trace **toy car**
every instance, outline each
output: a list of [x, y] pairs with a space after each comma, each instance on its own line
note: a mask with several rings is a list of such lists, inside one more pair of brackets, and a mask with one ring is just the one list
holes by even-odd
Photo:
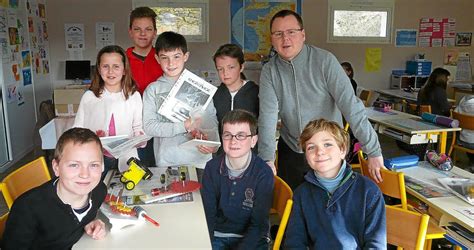
[[153, 175], [153, 174], [144, 164], [140, 162], [140, 160], [134, 157], [132, 157], [127, 161], [127, 165], [129, 165], [129, 169], [123, 173], [120, 179], [120, 180], [124, 185], [127, 190], [133, 190], [136, 185], [142, 180], [146, 180], [150, 179]]

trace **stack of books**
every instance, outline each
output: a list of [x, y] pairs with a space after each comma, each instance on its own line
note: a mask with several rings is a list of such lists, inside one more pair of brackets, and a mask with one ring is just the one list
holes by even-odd
[[462, 248], [463, 249], [474, 249], [474, 233], [468, 230], [459, 224], [455, 222], [449, 222], [450, 226], [446, 226], [446, 231], [445, 238], [451, 242], [452, 243]]

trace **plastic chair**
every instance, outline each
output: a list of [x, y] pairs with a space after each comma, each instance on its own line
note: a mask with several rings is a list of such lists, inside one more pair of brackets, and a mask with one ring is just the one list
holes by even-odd
[[[3, 237], [3, 233], [5, 228], [6, 221], [8, 217], [9, 212], [6, 212], [6, 213], [0, 216], [0, 242]], [[2, 194], [4, 198], [7, 191], [4, 184], [2, 183], [0, 183], [0, 190], [2, 193]]]
[[387, 242], [400, 248], [401, 247], [408, 249], [412, 249], [419, 250], [423, 249], [427, 231], [429, 219], [429, 215], [414, 212], [407, 210], [386, 205], [386, 207]]
[[269, 214], [278, 214], [278, 219], [279, 217], [280, 222], [276, 236], [274, 241], [273, 248], [274, 250], [279, 249], [283, 238], [288, 221], [293, 203], [293, 192], [286, 182], [279, 177], [274, 175], [275, 181], [274, 185], [273, 196], [272, 207]]
[[46, 182], [52, 179], [48, 169], [47, 165], [43, 156], [31, 162], [24, 165], [11, 173], [4, 178], [2, 183], [7, 190], [8, 191], [3, 193], [8, 208], [12, 208], [11, 207], [15, 199], [25, 192]]
[[[399, 199], [401, 204], [396, 206], [406, 210], [414, 211], [414, 208], [407, 203], [406, 188], [405, 190], [404, 172], [396, 172], [385, 169], [381, 169], [380, 171], [383, 181], [383, 182], [377, 184], [384, 195], [398, 199]], [[426, 248], [431, 250], [431, 240], [444, 238], [445, 230], [444, 230], [436, 224], [431, 221], [428, 225], [428, 229], [426, 237], [427, 241]], [[359, 161], [361, 165], [362, 174], [372, 179], [370, 176], [368, 169], [368, 163], [364, 156], [361, 150], [358, 153]]]
[[[454, 111], [452, 111], [452, 115], [453, 119], [457, 119], [459, 122], [459, 127], [463, 129], [474, 130], [474, 116], [472, 115], [465, 114]], [[454, 149], [460, 150], [469, 153], [474, 154], [474, 149], [470, 149], [462, 146], [463, 145], [457, 144], [456, 138], [456, 133], [452, 133], [454, 134], [453, 139], [453, 143], [452, 143], [449, 151], [449, 155], [453, 158], [454, 162], [456, 162], [456, 158], [454, 153]]]

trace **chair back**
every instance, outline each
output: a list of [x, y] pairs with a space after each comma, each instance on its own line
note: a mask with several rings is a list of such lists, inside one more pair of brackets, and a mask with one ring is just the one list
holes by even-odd
[[[376, 183], [379, 188], [383, 194], [391, 197], [396, 198], [401, 200], [401, 207], [404, 209], [408, 209], [405, 186], [404, 173], [400, 172], [396, 172], [385, 169], [380, 169], [381, 176], [384, 182]], [[364, 156], [362, 151], [359, 149], [358, 155], [361, 166], [362, 174], [373, 180], [369, 173], [368, 168], [368, 163]]]
[[46, 163], [44, 157], [40, 157], [35, 160], [22, 166], [5, 177], [2, 182], [4, 186], [8, 191], [3, 193], [8, 207], [10, 209], [15, 199], [25, 192], [46, 182], [52, 179]]
[[293, 203], [293, 193], [291, 189], [286, 182], [279, 177], [274, 175], [275, 180], [274, 185], [272, 207], [270, 213], [277, 213], [279, 218], [280, 222], [273, 246], [273, 249], [280, 249], [281, 242], [287, 225]]
[[[5, 228], [6, 221], [8, 217], [9, 212], [7, 210], [4, 215], [3, 213], [0, 217], [0, 241], [1, 241], [3, 237], [3, 233]], [[4, 184], [2, 183], [0, 183], [0, 190], [2, 193], [3, 197], [5, 197], [5, 195], [8, 191], [6, 189]]]
[[405, 249], [412, 249], [419, 250], [423, 249], [427, 231], [429, 219], [429, 215], [413, 212], [408, 210], [386, 205], [386, 214], [387, 236], [387, 241], [389, 244], [404, 248]]
[[474, 130], [474, 115], [472, 115], [461, 113], [454, 111], [452, 111], [452, 115], [453, 119], [455, 119], [459, 121], [459, 127], [461, 127], [463, 129]]
[[362, 90], [359, 95], [359, 98], [363, 101], [365, 106], [368, 107], [369, 105], [370, 100], [372, 93], [372, 91], [368, 90]]

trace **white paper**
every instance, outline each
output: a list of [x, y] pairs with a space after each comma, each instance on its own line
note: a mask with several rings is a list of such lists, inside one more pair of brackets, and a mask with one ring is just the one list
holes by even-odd
[[191, 139], [193, 140], [190, 140], [181, 144], [180, 147], [190, 147], [194, 148], [197, 146], [201, 145], [209, 147], [213, 147], [220, 146], [221, 144], [221, 143], [217, 141], [213, 141], [196, 139]]
[[106, 46], [115, 44], [115, 40], [114, 23], [112, 22], [97, 22], [96, 25], [96, 49], [99, 50]]
[[66, 46], [66, 50], [83, 50], [85, 49], [84, 28], [84, 24], [80, 23], [65, 23], [64, 26]]

